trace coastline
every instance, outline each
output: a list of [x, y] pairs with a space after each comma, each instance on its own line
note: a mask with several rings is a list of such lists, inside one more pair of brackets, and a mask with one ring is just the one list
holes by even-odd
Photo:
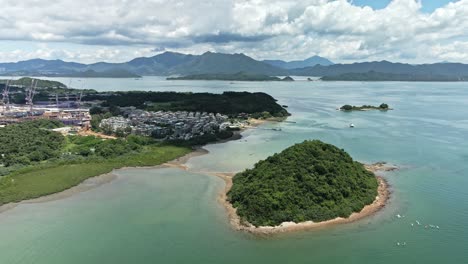
[[226, 183], [224, 191], [219, 196], [219, 200], [225, 208], [231, 225], [235, 230], [248, 232], [257, 235], [272, 235], [282, 233], [286, 233], [298, 231], [303, 231], [327, 227], [334, 226], [334, 225], [351, 223], [362, 219], [372, 215], [384, 208], [390, 196], [389, 186], [386, 180], [380, 176], [376, 176], [379, 182], [378, 193], [373, 203], [364, 207], [360, 212], [354, 212], [347, 218], [338, 217], [330, 220], [319, 222], [308, 221], [299, 223], [291, 222], [284, 222], [278, 226], [264, 226], [256, 227], [248, 223], [242, 222], [241, 218], [237, 215], [236, 210], [228, 200], [227, 202], [227, 194], [232, 186], [232, 179], [233, 175], [221, 174], [217, 174], [217, 176], [225, 180]]
[[60, 192], [47, 195], [32, 199], [22, 201], [18, 202], [5, 204], [0, 206], [0, 214], [14, 208], [22, 204], [27, 204], [42, 203], [54, 201], [63, 199], [68, 198], [76, 194], [84, 192], [91, 190], [108, 183], [112, 182], [112, 181], [118, 177], [112, 172], [108, 173], [89, 178], [85, 180], [79, 184], [70, 188]]
[[[236, 230], [243, 231], [257, 235], [270, 235], [289, 232], [309, 230], [354, 222], [374, 214], [383, 208], [386, 204], [390, 196], [389, 185], [385, 179], [376, 175], [379, 183], [378, 190], [378, 194], [373, 203], [366, 206], [359, 212], [352, 213], [348, 218], [337, 218], [320, 222], [315, 222], [309, 221], [297, 223], [291, 222], [285, 222], [278, 226], [266, 226], [256, 227], [248, 223], [242, 222], [235, 209], [227, 199], [227, 195], [233, 184], [232, 180], [236, 173], [209, 172], [199, 171], [192, 171], [190, 172], [219, 177], [224, 180], [225, 184], [224, 188], [217, 197], [218, 202], [222, 204], [226, 211], [230, 225]], [[79, 193], [85, 192], [111, 182], [117, 178], [117, 175], [112, 172], [89, 178], [76, 186], [60, 192], [28, 200], [6, 204], [0, 206], [0, 214], [22, 204], [29, 204], [40, 203], [64, 199]], [[154, 166], [145, 166], [123, 167], [116, 170], [139, 169], [147, 169], [174, 168], [186, 171], [190, 170], [186, 164], [189, 159], [210, 153], [209, 151], [200, 146], [192, 148], [194, 150], [176, 159]], [[267, 122], [276, 122], [272, 120], [255, 120], [249, 120], [249, 125], [236, 132], [231, 138], [215, 142], [209, 144], [217, 144], [241, 138], [241, 133], [247, 129], [256, 127]], [[399, 169], [392, 165], [388, 165], [384, 162], [378, 162], [374, 164], [364, 164], [365, 168], [375, 174], [378, 171], [391, 171]]]
[[[77, 185], [73, 186], [68, 189], [58, 192], [31, 199], [24, 200], [0, 205], [0, 214], [16, 207], [22, 204], [27, 204], [40, 203], [64, 199], [72, 196], [98, 187], [111, 182], [118, 177], [112, 172], [116, 170], [140, 169], [177, 168], [177, 169], [188, 170], [188, 168], [185, 164], [190, 158], [206, 154], [209, 152], [201, 146], [193, 147], [192, 151], [182, 156], [170, 161], [160, 164], [152, 166], [139, 166], [121, 167], [110, 172], [92, 177], [85, 180]], [[249, 119], [249, 126], [244, 127], [239, 131], [235, 131], [232, 137], [214, 142], [208, 144], [215, 144], [224, 143], [233, 140], [237, 140], [241, 138], [241, 133], [247, 129], [255, 127], [268, 121], [267, 120], [253, 119]]]

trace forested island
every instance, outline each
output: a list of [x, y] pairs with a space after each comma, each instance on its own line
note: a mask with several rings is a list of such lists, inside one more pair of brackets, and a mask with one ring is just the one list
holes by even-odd
[[234, 176], [232, 187], [227, 195], [227, 199], [237, 210], [237, 214], [242, 220], [255, 226], [277, 226], [284, 222], [301, 222], [308, 221], [319, 222], [342, 217], [348, 217], [354, 212], [358, 212], [377, 198], [378, 181], [374, 174], [366, 170], [362, 164], [353, 160], [345, 151], [334, 146], [317, 140], [297, 144], [256, 164], [253, 169], [249, 169]]
[[237, 72], [239, 73], [231, 74], [216, 73], [206, 74], [200, 74], [190, 75], [179, 77], [170, 77], [166, 80], [209, 80], [232, 81], [294, 81], [294, 79], [289, 76], [282, 78], [261, 74], [257, 74], [242, 72]]
[[358, 106], [354, 106], [347, 104], [340, 107], [340, 110], [345, 111], [360, 111], [375, 110], [379, 110], [384, 111], [391, 110], [391, 108], [389, 108], [388, 104], [383, 103], [378, 106], [366, 105]]

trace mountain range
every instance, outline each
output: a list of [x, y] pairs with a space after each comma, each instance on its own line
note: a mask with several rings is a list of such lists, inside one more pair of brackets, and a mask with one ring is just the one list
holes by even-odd
[[[378, 76], [374, 74], [393, 74], [391, 78], [400, 75], [408, 79], [418, 80], [413, 76], [422, 76], [426, 79], [435, 80], [439, 78], [454, 80], [467, 80], [468, 72], [468, 64], [454, 63], [440, 63], [415, 65], [385, 61], [344, 64], [334, 64], [326, 58], [315, 56], [302, 61], [291, 61], [271, 60], [259, 61], [243, 54], [230, 54], [207, 52], [201, 55], [195, 55], [170, 52], [165, 52], [154, 56], [137, 58], [130, 61], [121, 63], [111, 63], [101, 62], [90, 64], [85, 64], [73, 62], [67, 62], [60, 60], [50, 60], [36, 59], [11, 63], [0, 63], [0, 75], [33, 76], [96, 77], [134, 77], [151, 75], [156, 76], [180, 76], [202, 74], [233, 74], [241, 72], [252, 74], [259, 74], [273, 76], [284, 76], [288, 75], [305, 76], [334, 76], [334, 80], [340, 79], [340, 75], [350, 79], [349, 73], [354, 73], [353, 78]], [[364, 74], [369, 72], [373, 74]]]
[[289, 61], [289, 62], [281, 60], [263, 60], [263, 62], [271, 65], [277, 67], [285, 69], [296, 69], [301, 68], [310, 67], [318, 65], [327, 66], [335, 64], [331, 61], [325, 58], [318, 56], [314, 56], [304, 60]]

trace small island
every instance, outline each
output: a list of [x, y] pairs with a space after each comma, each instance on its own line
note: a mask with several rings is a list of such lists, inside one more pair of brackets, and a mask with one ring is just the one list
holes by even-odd
[[388, 104], [382, 103], [382, 104], [378, 106], [366, 105], [358, 106], [354, 106], [347, 104], [342, 106], [339, 110], [346, 111], [362, 111], [375, 110], [379, 110], [384, 111], [391, 110], [393, 109], [389, 108]]
[[282, 79], [278, 77], [260, 74], [255, 74], [243, 72], [237, 72], [239, 73], [231, 74], [218, 73], [210, 74], [198, 74], [190, 75], [179, 77], [168, 77], [167, 80], [208, 80], [229, 81], [294, 81], [293, 77], [287, 76]]
[[235, 212], [239, 218], [239, 225], [250, 231], [255, 232], [255, 229], [268, 227], [273, 228], [281, 227], [285, 223], [298, 223], [310, 221], [314, 224], [338, 218], [346, 218], [372, 204], [380, 194], [380, 180], [362, 164], [353, 160], [345, 151], [334, 146], [317, 140], [297, 144], [256, 164], [253, 169], [249, 169], [234, 176], [232, 186], [227, 195], [227, 201], [235, 208]]

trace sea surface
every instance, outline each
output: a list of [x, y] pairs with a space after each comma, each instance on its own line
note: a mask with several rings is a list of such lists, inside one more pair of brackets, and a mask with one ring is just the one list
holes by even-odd
[[[313, 82], [299, 81], [292, 83], [270, 82], [172, 81], [157, 77], [146, 77], [142, 79], [72, 79], [72, 86], [89, 88], [104, 91], [140, 90], [210, 92], [237, 91], [266, 92], [278, 99], [280, 104], [288, 105], [292, 116], [285, 123], [270, 123], [243, 133], [243, 138], [237, 141], [206, 146], [210, 154], [189, 159], [190, 172], [173, 169], [133, 169], [116, 171], [118, 178], [109, 184], [65, 199], [46, 203], [21, 205], [0, 215], [0, 264], [50, 264], [191, 263], [271, 263], [468, 263], [468, 83], [348, 82]], [[390, 203], [377, 214], [354, 223], [316, 230], [266, 237], [260, 237], [235, 231], [230, 227], [224, 209], [217, 201], [217, 196], [224, 186], [224, 181], [202, 172], [237, 172], [253, 166], [255, 162], [296, 143], [310, 139], [319, 139], [343, 148], [359, 161], [367, 163], [385, 161], [399, 166], [401, 170], [382, 174], [390, 182], [392, 193]], [[342, 104], [379, 104], [388, 103], [394, 110], [386, 112], [375, 111], [346, 113], [335, 110]], [[70, 78], [56, 78], [68, 85]], [[351, 122], [356, 128], [348, 128]], [[271, 128], [282, 128], [278, 132]]]

